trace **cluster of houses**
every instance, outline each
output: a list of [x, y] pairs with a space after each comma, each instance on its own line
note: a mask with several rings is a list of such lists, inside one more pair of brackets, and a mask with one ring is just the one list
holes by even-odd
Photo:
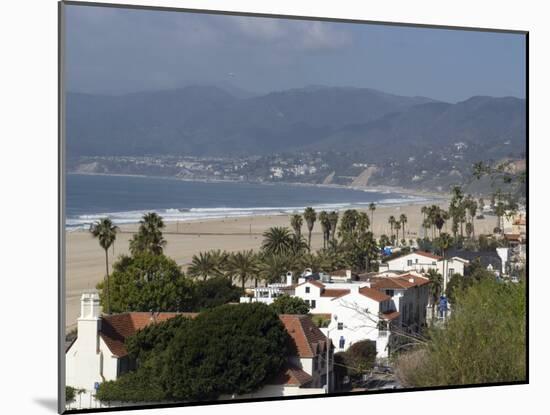
[[[463, 251], [449, 252], [445, 258], [427, 252], [416, 251], [382, 262], [378, 272], [359, 274], [344, 269], [328, 273], [314, 273], [308, 268], [296, 279], [289, 271], [284, 282], [250, 289], [240, 302], [261, 302], [270, 304], [283, 294], [303, 299], [311, 309], [309, 315], [281, 315], [280, 319], [295, 344], [296, 356], [290, 356], [281, 373], [275, 374], [261, 390], [246, 396], [226, 396], [221, 399], [284, 396], [326, 393], [334, 383], [332, 354], [346, 351], [356, 342], [370, 340], [376, 344], [377, 358], [384, 361], [398, 343], [400, 335], [417, 334], [426, 326], [433, 306], [429, 280], [425, 273], [433, 269], [442, 275], [444, 290], [452, 275], [464, 275], [465, 269], [473, 258]], [[78, 397], [66, 407], [72, 409], [101, 407], [106, 405], [94, 399], [94, 395], [101, 382], [114, 380], [136, 366], [129, 358], [125, 344], [127, 338], [146, 326], [164, 321], [180, 314], [193, 318], [195, 313], [162, 313], [132, 312], [113, 315], [102, 315], [97, 293], [84, 293], [81, 299], [81, 310], [77, 326], [77, 338], [66, 348], [66, 385], [79, 389]], [[515, 254], [514, 248], [499, 249], [492, 255], [479, 255], [482, 265], [501, 276], [506, 273], [508, 263]]]

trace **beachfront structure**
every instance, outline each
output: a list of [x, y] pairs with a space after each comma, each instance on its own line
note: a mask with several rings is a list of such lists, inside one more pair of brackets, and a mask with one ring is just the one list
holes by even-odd
[[265, 287], [258, 287], [246, 290], [249, 295], [240, 298], [240, 303], [244, 303], [261, 302], [269, 305], [279, 297], [283, 295], [293, 295], [294, 291], [293, 279], [293, 275], [290, 271], [285, 275], [286, 281], [285, 283], [278, 283], [270, 284]]
[[[98, 293], [84, 293], [81, 298], [81, 312], [77, 325], [77, 336], [67, 349], [65, 354], [66, 374], [66, 385], [82, 390], [74, 402], [68, 405], [67, 409], [97, 408], [106, 406], [94, 398], [96, 390], [102, 382], [114, 380], [125, 373], [136, 368], [136, 363], [129, 358], [125, 340], [150, 324], [157, 324], [179, 315], [194, 318], [198, 313], [152, 312], [132, 312], [102, 316]], [[262, 389], [244, 397], [268, 397], [326, 393], [325, 386], [327, 382], [327, 351], [328, 353], [328, 379], [332, 381], [332, 343], [314, 324], [309, 316], [293, 315], [281, 315], [280, 318], [294, 344], [296, 353], [288, 357], [288, 361], [280, 373], [274, 373], [272, 377]], [[125, 403], [117, 403], [113, 406], [121, 406]]]
[[429, 301], [429, 279], [416, 274], [406, 274], [392, 277], [382, 276], [371, 278], [367, 286], [354, 285], [349, 294], [333, 299], [331, 321], [326, 331], [334, 343], [337, 351], [345, 351], [353, 344], [359, 341], [368, 340], [376, 342], [377, 358], [388, 358], [392, 340], [400, 333], [418, 333], [426, 325], [426, 312]]
[[443, 288], [444, 290], [452, 275], [457, 274], [463, 276], [465, 267], [469, 264], [469, 261], [459, 256], [450, 256], [446, 258], [428, 252], [420, 251], [415, 251], [389, 260], [381, 264], [381, 270], [394, 271], [425, 273], [433, 269], [443, 276]]
[[320, 315], [330, 320], [328, 327], [322, 329], [325, 334], [330, 337], [337, 351], [344, 351], [357, 341], [368, 340], [376, 342], [378, 357], [383, 358], [388, 356], [391, 329], [399, 330], [410, 333], [418, 333], [425, 325], [429, 297], [428, 279], [417, 273], [400, 274], [393, 272], [384, 272], [370, 276], [362, 281], [353, 281], [345, 283], [323, 282], [316, 280], [308, 280], [294, 287], [294, 295], [304, 300], [309, 305], [311, 314]]

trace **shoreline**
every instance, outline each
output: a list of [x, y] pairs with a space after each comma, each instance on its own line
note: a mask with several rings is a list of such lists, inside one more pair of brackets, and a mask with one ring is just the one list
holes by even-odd
[[[167, 242], [164, 253], [175, 260], [185, 271], [193, 256], [205, 251], [221, 249], [230, 252], [260, 249], [263, 238], [262, 234], [271, 227], [280, 226], [290, 227], [290, 215], [286, 214], [232, 217], [216, 219], [212, 218], [181, 222], [165, 221], [166, 226], [163, 233]], [[74, 324], [79, 312], [79, 300], [82, 293], [92, 290], [105, 274], [105, 252], [86, 229], [66, 231], [66, 243], [65, 247], [66, 257], [66, 297], [67, 326]], [[373, 213], [371, 229], [377, 239], [383, 234], [389, 234], [388, 218], [391, 214], [397, 218], [403, 213], [407, 216], [405, 235], [406, 239], [415, 239], [422, 236], [421, 224], [423, 219], [419, 204], [409, 202], [399, 205], [379, 205]], [[113, 247], [108, 251], [110, 268], [118, 257], [129, 253], [129, 241], [138, 229], [137, 224], [122, 224]], [[476, 233], [488, 233], [494, 228], [495, 219], [492, 215], [475, 222]], [[323, 247], [323, 233], [318, 220], [314, 226], [312, 234], [312, 250], [315, 251]], [[451, 224], [447, 222], [442, 230], [449, 233]], [[302, 233], [307, 235], [307, 228], [304, 223]], [[371, 213], [365, 205], [365, 209], [371, 218]], [[438, 204], [446, 207], [446, 201]]]
[[191, 179], [172, 176], [157, 176], [134, 174], [110, 173], [74, 172], [68, 172], [67, 175], [100, 176], [127, 177], [144, 178], [168, 180], [174, 180], [187, 182], [208, 183], [232, 183], [266, 185], [271, 186], [275, 185], [316, 187], [327, 188], [332, 188], [352, 190], [367, 192], [396, 193], [409, 195], [424, 196], [434, 198], [441, 198], [445, 199], [449, 197], [448, 193], [409, 188], [405, 188], [397, 186], [357, 186], [333, 184], [294, 182], [286, 182], [282, 181], [278, 182], [241, 180], [219, 179]]
[[[184, 179], [171, 177], [93, 173], [70, 173], [68, 174], [99, 176], [128, 177], [181, 181], [199, 183], [229, 183], [274, 186], [285, 186], [319, 188], [340, 189], [363, 192], [370, 192], [390, 196], [373, 202], [378, 209], [387, 207], [446, 203], [449, 199], [448, 195], [425, 193], [418, 193], [411, 189], [404, 189], [389, 187], [376, 187], [350, 186], [327, 184], [256, 182], [225, 180], [210, 180]], [[188, 208], [161, 207], [143, 210], [157, 213], [163, 217], [165, 223], [185, 223], [221, 220], [225, 219], [276, 216], [287, 216], [294, 213], [303, 211], [307, 205], [302, 206], [264, 206], [240, 207], [203, 207], [199, 206]], [[141, 218], [134, 215], [143, 211], [141, 210], [133, 211], [94, 212], [66, 218], [65, 230], [69, 232], [83, 231], [100, 216], [109, 216], [115, 224], [121, 226], [138, 224]], [[314, 204], [310, 205], [318, 211], [334, 211], [341, 212], [348, 209], [367, 210], [368, 202], [347, 202], [345, 200], [340, 203]]]

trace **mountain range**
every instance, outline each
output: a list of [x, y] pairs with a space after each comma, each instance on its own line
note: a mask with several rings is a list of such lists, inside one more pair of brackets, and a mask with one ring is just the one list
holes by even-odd
[[365, 88], [312, 86], [258, 95], [240, 94], [218, 85], [196, 85], [173, 90], [144, 92], [113, 96], [67, 92], [66, 110], [67, 150], [69, 157], [119, 155], [158, 155], [235, 156], [304, 151], [340, 151], [366, 154], [367, 159], [408, 156], [428, 151], [436, 146], [441, 148], [461, 142], [493, 158], [524, 153], [526, 144], [526, 104], [524, 99], [509, 97], [501, 98], [478, 96], [456, 103], [441, 102], [429, 98], [400, 96]]

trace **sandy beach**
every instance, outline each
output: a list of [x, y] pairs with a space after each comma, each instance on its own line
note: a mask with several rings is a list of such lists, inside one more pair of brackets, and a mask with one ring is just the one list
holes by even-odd
[[[167, 243], [165, 253], [185, 269], [190, 262], [193, 254], [213, 249], [219, 249], [231, 252], [246, 249], [259, 249], [262, 241], [262, 232], [273, 226], [289, 226], [289, 215], [279, 215], [277, 216], [257, 216], [182, 222], [168, 222], [164, 232]], [[66, 232], [66, 284], [67, 288], [66, 297], [67, 327], [73, 327], [79, 314], [79, 299], [82, 292], [95, 288], [96, 284], [105, 276], [105, 260], [104, 253], [97, 241], [85, 230]], [[414, 239], [421, 234], [422, 215], [420, 211], [422, 204], [409, 204], [408, 205], [378, 206], [374, 215], [372, 228], [376, 236], [389, 233], [388, 217], [393, 214], [397, 219], [403, 213], [407, 216], [406, 235], [408, 239]], [[128, 243], [139, 225], [122, 225], [114, 245], [109, 252], [110, 263], [120, 255], [128, 253]], [[484, 219], [475, 221], [476, 233], [486, 233], [491, 231], [495, 225], [495, 217], [489, 216]], [[315, 250], [323, 246], [321, 227], [317, 221], [312, 234], [312, 245]], [[447, 202], [441, 202], [442, 207], [447, 208]], [[307, 235], [305, 223], [302, 232]]]

